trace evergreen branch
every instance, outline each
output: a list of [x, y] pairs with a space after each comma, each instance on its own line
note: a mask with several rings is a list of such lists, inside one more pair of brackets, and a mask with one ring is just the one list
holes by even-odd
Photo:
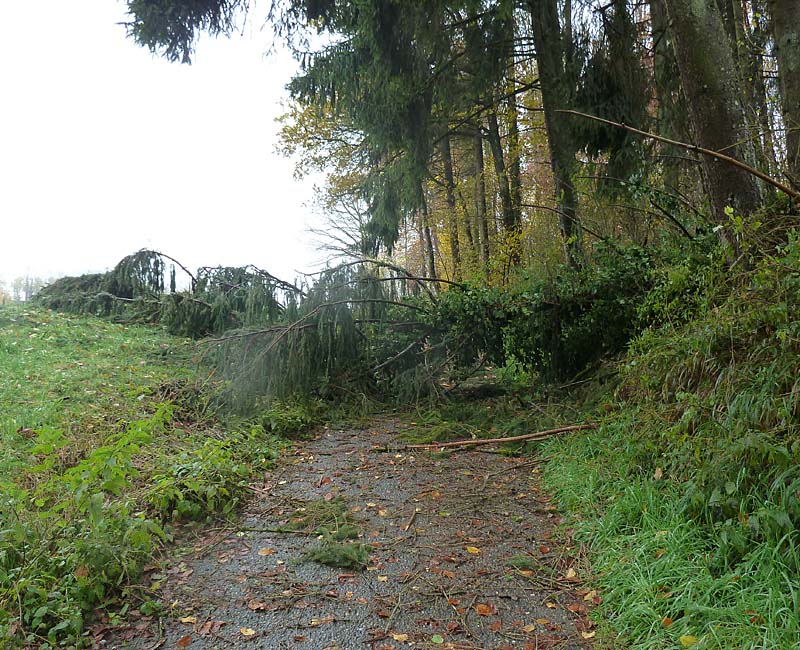
[[197, 281], [195, 275], [190, 272], [183, 264], [173, 257], [170, 256], [159, 251], [151, 251], [159, 256], [167, 259], [173, 262], [179, 266], [190, 278], [192, 283], [192, 290], [194, 290], [195, 285]]
[[374, 373], [384, 368], [403, 356], [410, 351], [416, 346], [420, 344], [428, 336], [428, 332], [427, 332], [415, 340], [398, 353], [374, 367], [371, 371]]
[[337, 301], [322, 303], [313, 308], [310, 312], [287, 326], [276, 326], [228, 335], [222, 337], [205, 339], [200, 343], [218, 343], [277, 332], [281, 332], [262, 353], [267, 353], [283, 338], [290, 332], [296, 330], [314, 326], [305, 322], [325, 309], [341, 305], [356, 304], [389, 304], [407, 308], [428, 314], [428, 310], [418, 306], [402, 302], [384, 299], [345, 299]]
[[574, 115], [602, 123], [613, 127], [622, 129], [635, 134], [667, 144], [705, 155], [734, 166], [758, 178], [779, 190], [796, 201], [800, 203], [800, 191], [795, 190], [761, 171], [734, 157], [690, 143], [681, 142], [629, 126], [623, 123], [616, 122], [571, 109], [558, 109], [556, 112]]

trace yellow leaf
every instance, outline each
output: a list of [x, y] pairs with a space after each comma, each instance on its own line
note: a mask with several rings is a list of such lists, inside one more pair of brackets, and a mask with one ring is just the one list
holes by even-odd
[[545, 605], [547, 608], [552, 609], [558, 608], [557, 607], [557, 605], [555, 603], [551, 602], [546, 602]]
[[196, 623], [197, 621], [196, 617], [192, 616], [187, 616], [179, 619], [181, 623], [192, 624]]
[[535, 622], [541, 625], [546, 625], [550, 622], [549, 619], [545, 618], [538, 618]]
[[576, 577], [576, 572], [574, 568], [570, 567], [567, 571], [565, 575], [566, 579], [572, 579]]
[[479, 548], [472, 546], [466, 546], [466, 551], [471, 554], [478, 554], [481, 552]]
[[590, 632], [581, 632], [581, 635], [583, 639], [589, 639], [593, 638], [596, 634], [595, 630]]
[[596, 590], [591, 590], [584, 596], [583, 600], [590, 603], [597, 594]]
[[688, 648], [693, 646], [699, 642], [699, 638], [692, 635], [684, 635], [679, 638], [679, 642], [683, 648]]
[[402, 641], [407, 641], [409, 637], [409, 635], [404, 633], [392, 633], [392, 637], [395, 641], [404, 642]]
[[256, 633], [255, 629], [245, 627], [241, 627], [239, 631], [241, 635], [248, 638], [253, 637]]
[[522, 629], [524, 632], [529, 633], [535, 631], [536, 627], [534, 624], [527, 624], [529, 625], [525, 625]]
[[379, 582], [387, 582], [388, 580], [388, 576], [383, 575], [380, 575], [376, 577]]
[[263, 547], [258, 550], [258, 555], [264, 557], [262, 556], [267, 556], [272, 555], [275, 551], [275, 549], [267, 547]]

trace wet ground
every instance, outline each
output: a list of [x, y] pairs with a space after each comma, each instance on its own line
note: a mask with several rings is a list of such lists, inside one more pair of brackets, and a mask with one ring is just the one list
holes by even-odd
[[[581, 554], [566, 535], [552, 532], [560, 517], [539, 487], [538, 461], [534, 458], [510, 458], [474, 449], [443, 454], [401, 451], [395, 421], [385, 421], [368, 430], [321, 431], [313, 441], [301, 442], [261, 484], [254, 485], [252, 501], [237, 527], [205, 531], [192, 539], [189, 550], [160, 569], [161, 593], [167, 613], [161, 620], [131, 617], [132, 626], [104, 640], [103, 647], [129, 650], [239, 648], [310, 650], [400, 650], [404, 648], [497, 649], [587, 648], [591, 645], [593, 623], [585, 616], [597, 594], [581, 587]], [[321, 542], [309, 529], [276, 533], [327, 502], [346, 509], [362, 534], [355, 542], [372, 547], [361, 566], [335, 569], [303, 558]]]

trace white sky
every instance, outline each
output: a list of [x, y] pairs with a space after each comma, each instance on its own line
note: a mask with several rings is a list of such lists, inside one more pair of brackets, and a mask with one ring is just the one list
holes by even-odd
[[24, 0], [0, 0], [0, 271], [0, 281], [23, 275], [47, 276], [107, 270], [125, 255], [147, 246], [175, 257], [192, 270], [200, 266], [255, 264], [282, 278], [293, 279], [295, 270], [308, 270], [319, 257], [304, 230], [313, 223], [310, 206], [313, 183], [292, 180], [293, 163], [274, 153], [280, 104], [295, 64], [288, 54], [262, 55], [273, 40], [271, 32], [252, 25], [239, 37], [201, 40], [192, 66], [173, 64], [152, 55], [124, 36], [125, 4], [118, 0]]

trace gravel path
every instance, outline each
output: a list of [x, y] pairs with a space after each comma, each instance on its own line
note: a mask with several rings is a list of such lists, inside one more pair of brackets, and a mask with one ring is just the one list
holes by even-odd
[[[590, 648], [593, 625], [585, 615], [596, 594], [580, 587], [580, 551], [552, 535], [559, 516], [539, 489], [536, 459], [514, 459], [475, 450], [441, 454], [379, 451], [398, 447], [397, 424], [389, 419], [368, 430], [323, 431], [312, 441], [300, 443], [260, 485], [253, 485], [254, 497], [238, 527], [207, 532], [194, 540], [190, 550], [161, 569], [163, 599], [169, 614], [159, 622], [142, 618], [104, 642], [103, 647], [123, 650], [260, 648], [304, 650], [400, 650], [404, 648], [497, 649]], [[301, 558], [320, 543], [314, 534], [274, 532], [279, 527], [298, 520], [291, 517], [325, 503], [343, 505], [363, 533], [357, 541], [373, 547], [365, 566], [353, 569], [331, 568]]]

